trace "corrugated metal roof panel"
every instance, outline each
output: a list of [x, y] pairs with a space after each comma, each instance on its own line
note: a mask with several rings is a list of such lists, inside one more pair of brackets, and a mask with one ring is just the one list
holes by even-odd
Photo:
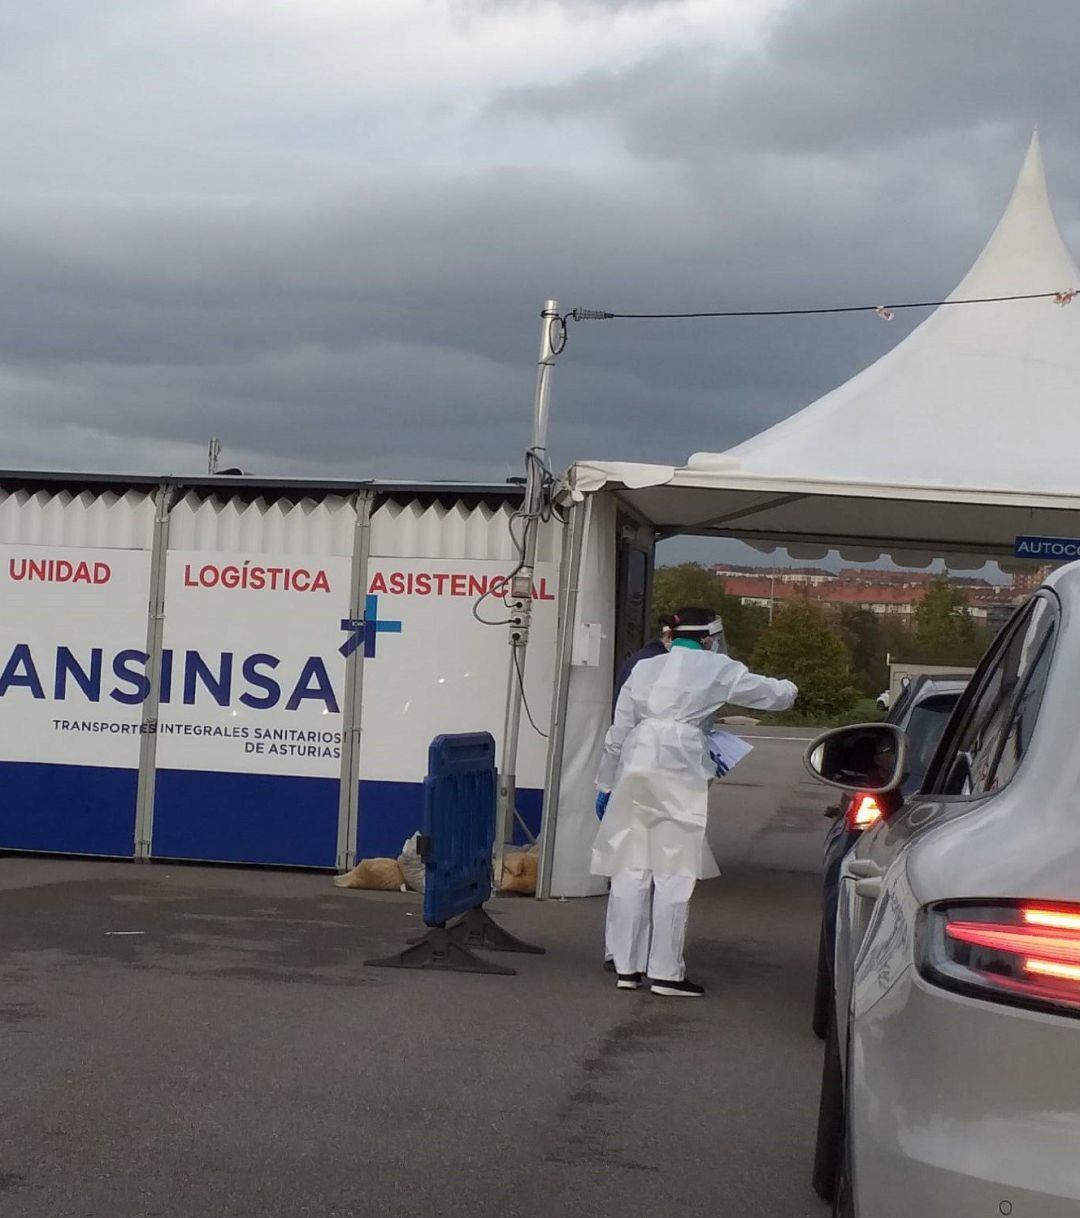
[[251, 501], [215, 496], [204, 497], [190, 491], [172, 509], [170, 520], [170, 549], [269, 554], [327, 554], [348, 555], [352, 553], [356, 513], [354, 504], [348, 497], [332, 495], [317, 499], [305, 498], [295, 501], [282, 497], [269, 502], [261, 497]]
[[[486, 503], [471, 505], [459, 501], [448, 507], [443, 501], [428, 502], [414, 500], [406, 504], [384, 502], [372, 515], [371, 553], [377, 556], [419, 558], [450, 558], [497, 561], [511, 563], [517, 561], [518, 549], [510, 531], [513, 508], [509, 503], [495, 508]], [[537, 556], [539, 562], [553, 561], [555, 550], [555, 526], [549, 522], [541, 527]], [[515, 527], [520, 536], [520, 521]]]
[[74, 495], [69, 490], [29, 489], [7, 490], [0, 488], [0, 542], [10, 544], [43, 545], [130, 549], [149, 549], [152, 544], [154, 513], [154, 497], [142, 490], [131, 489], [122, 494], [108, 488], [95, 492], [88, 489]]

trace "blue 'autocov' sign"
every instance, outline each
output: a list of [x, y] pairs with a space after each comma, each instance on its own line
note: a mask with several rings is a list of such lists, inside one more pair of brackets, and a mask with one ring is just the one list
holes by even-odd
[[1060, 562], [1069, 562], [1080, 559], [1080, 539], [1072, 538], [1029, 536], [1019, 536], [1015, 538], [1014, 557], [1025, 558], [1047, 563]]

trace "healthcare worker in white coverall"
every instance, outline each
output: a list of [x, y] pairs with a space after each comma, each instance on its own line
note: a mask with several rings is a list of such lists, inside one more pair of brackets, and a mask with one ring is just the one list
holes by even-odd
[[637, 663], [620, 693], [597, 777], [597, 814], [602, 818], [592, 853], [591, 872], [611, 878], [606, 935], [607, 953], [614, 959], [618, 989], [638, 989], [647, 978], [653, 993], [668, 996], [701, 996], [704, 988], [686, 978], [683, 956], [689, 902], [697, 880], [720, 875], [706, 838], [709, 783], [717, 774], [706, 737], [716, 711], [725, 704], [775, 712], [792, 706], [798, 693], [793, 682], [754, 675], [746, 666], [711, 648], [720, 624], [709, 610], [690, 609], [679, 612], [670, 653]]

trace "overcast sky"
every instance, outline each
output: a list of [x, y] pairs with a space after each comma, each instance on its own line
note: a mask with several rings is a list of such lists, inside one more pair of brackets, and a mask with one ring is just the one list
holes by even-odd
[[[1075, 0], [327, 0], [6, 0], [0, 44], [0, 268], [0, 406], [8, 466], [201, 472], [210, 435], [222, 437], [225, 461], [259, 474], [485, 478], [517, 473], [530, 424], [539, 309], [544, 297], [621, 312], [827, 305], [947, 295], [974, 259], [1003, 209], [1034, 123], [1039, 123], [1055, 209], [1074, 252], [1080, 249], [1080, 109], [1075, 101], [1080, 10]], [[723, 449], [804, 405], [884, 352], [917, 318], [586, 324], [574, 327], [554, 377], [552, 449], [559, 466], [578, 456], [680, 462], [694, 449]]]

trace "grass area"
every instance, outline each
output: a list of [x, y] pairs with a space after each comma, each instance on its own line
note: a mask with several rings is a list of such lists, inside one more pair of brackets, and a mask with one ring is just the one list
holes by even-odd
[[774, 714], [764, 713], [753, 713], [755, 718], [759, 718], [763, 725], [803, 727], [819, 727], [823, 729], [861, 723], [876, 722], [883, 719], [885, 712], [880, 711], [874, 698], [866, 698], [856, 702], [851, 709], [842, 714], [830, 717], [809, 714], [796, 710], [787, 711]]

